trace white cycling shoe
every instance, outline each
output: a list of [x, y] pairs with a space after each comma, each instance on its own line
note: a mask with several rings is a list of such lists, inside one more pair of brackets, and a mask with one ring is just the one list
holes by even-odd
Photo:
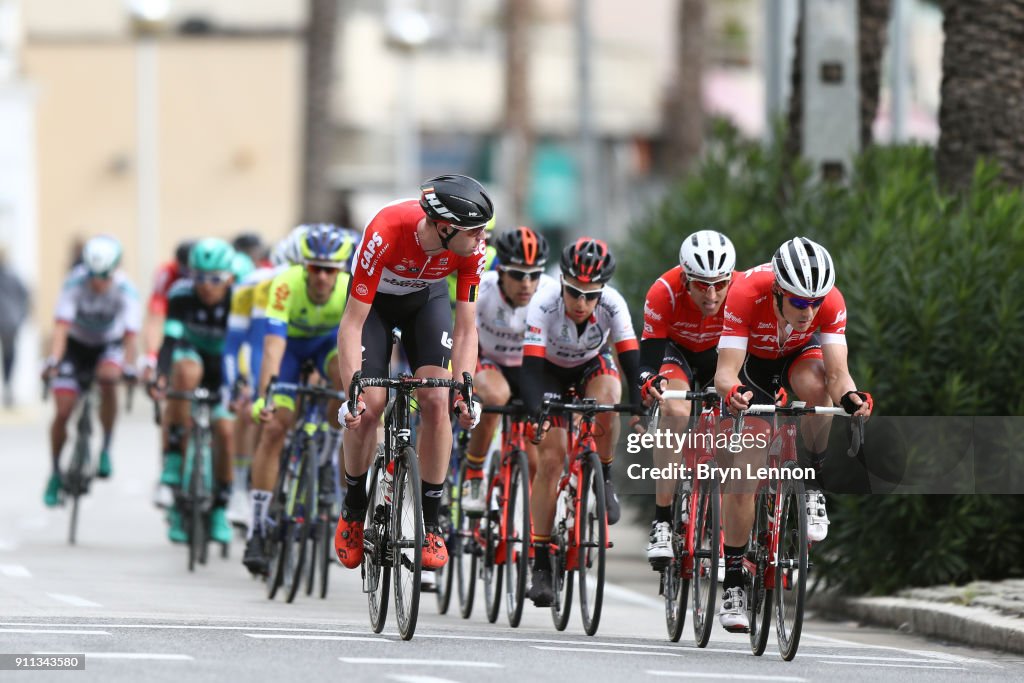
[[743, 587], [734, 587], [725, 590], [719, 615], [720, 624], [729, 632], [738, 633], [749, 632], [749, 621], [747, 615], [747, 598]]
[[655, 564], [662, 564], [671, 559], [673, 554], [672, 547], [672, 532], [670, 522], [652, 522], [649, 538], [649, 543], [647, 547], [647, 557], [650, 563]]
[[808, 524], [808, 540], [812, 542], [819, 542], [823, 540], [827, 537], [829, 522], [827, 515], [824, 496], [820, 491], [808, 489], [805, 493], [805, 505], [807, 510]]

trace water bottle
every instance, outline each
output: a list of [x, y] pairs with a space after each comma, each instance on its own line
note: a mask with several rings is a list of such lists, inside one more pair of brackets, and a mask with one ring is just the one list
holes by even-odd
[[390, 461], [385, 469], [383, 480], [383, 490], [384, 502], [389, 505], [392, 503], [393, 497], [393, 483], [394, 461]]

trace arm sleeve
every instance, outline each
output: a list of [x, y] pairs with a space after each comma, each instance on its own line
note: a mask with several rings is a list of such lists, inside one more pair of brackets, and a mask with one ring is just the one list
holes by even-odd
[[487, 260], [486, 244], [482, 243], [480, 247], [472, 256], [461, 259], [458, 270], [458, 278], [456, 290], [456, 301], [463, 302], [475, 302], [478, 295], [481, 276], [485, 269]]
[[614, 343], [616, 352], [620, 355], [630, 351], [638, 351], [639, 347], [629, 314], [628, 307], [625, 301], [619, 293], [615, 291], [615, 295], [609, 303], [612, 308], [611, 339]]
[[639, 376], [639, 368], [640, 352], [635, 349], [623, 352], [618, 354], [619, 363], [622, 368], [629, 394], [629, 400], [632, 405], [636, 406], [640, 406], [642, 401], [640, 393]]
[[640, 355], [639, 366], [640, 372], [648, 372], [657, 373], [661, 367], [667, 342], [666, 338], [650, 338], [644, 337], [640, 343]]
[[162, 375], [167, 375], [171, 368], [173, 353], [174, 349], [179, 345], [184, 335], [185, 329], [184, 320], [187, 307], [186, 297], [178, 296], [169, 299], [166, 319], [164, 325], [164, 337], [158, 355], [157, 365], [158, 373]]
[[535, 415], [540, 409], [543, 398], [543, 383], [537, 380], [545, 371], [545, 361], [544, 357], [524, 356], [522, 368], [522, 377], [532, 379], [532, 381], [526, 381], [521, 384], [522, 399], [527, 409], [531, 415]]

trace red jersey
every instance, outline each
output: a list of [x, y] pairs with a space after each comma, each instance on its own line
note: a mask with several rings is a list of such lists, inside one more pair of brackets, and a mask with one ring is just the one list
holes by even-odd
[[[649, 289], [644, 306], [644, 322], [642, 340], [667, 338], [682, 348], [695, 352], [700, 352], [716, 347], [722, 332], [725, 304], [721, 306], [714, 316], [707, 317], [688, 294], [685, 285], [686, 278], [680, 265], [663, 274]], [[734, 281], [739, 273], [733, 272]]]
[[166, 316], [168, 301], [168, 293], [172, 285], [184, 276], [177, 261], [169, 261], [159, 266], [155, 275], [152, 293], [148, 303], [148, 311], [154, 315]]
[[825, 297], [810, 328], [804, 332], [795, 332], [787, 323], [782, 330], [774, 311], [772, 290], [776, 279], [771, 264], [763, 264], [734, 277], [725, 303], [724, 326], [719, 344], [720, 349], [732, 348], [745, 350], [752, 355], [766, 359], [782, 358], [796, 352], [810, 341], [814, 333], [820, 331], [822, 344], [846, 344], [845, 335], [847, 316], [844, 298], [838, 288], [834, 287]]
[[448, 250], [431, 256], [425, 254], [419, 240], [417, 226], [425, 215], [417, 199], [397, 201], [382, 208], [366, 227], [353, 266], [351, 297], [366, 303], [372, 303], [376, 292], [394, 295], [405, 295], [424, 289], [433, 283], [442, 281], [451, 273], [458, 271], [457, 300], [467, 302], [476, 300], [481, 275], [484, 271], [486, 243], [481, 241], [478, 249], [469, 257], [461, 257]]

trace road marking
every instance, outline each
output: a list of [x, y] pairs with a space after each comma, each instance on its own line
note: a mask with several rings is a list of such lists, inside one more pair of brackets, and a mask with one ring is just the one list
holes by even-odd
[[809, 680], [801, 677], [783, 676], [757, 675], [748, 675], [732, 673], [691, 672], [669, 671], [649, 670], [644, 673], [652, 676], [686, 678], [720, 679], [739, 680], [774, 681], [779, 681], [797, 683], [803, 683]]
[[456, 682], [446, 679], [430, 676], [406, 674], [390, 674], [387, 678], [404, 683], [456, 683]]
[[8, 565], [0, 565], [0, 574], [12, 578], [31, 578], [32, 576], [31, 572], [25, 567], [21, 565]]
[[382, 658], [339, 657], [339, 661], [351, 664], [386, 665], [410, 665], [452, 667], [497, 668], [504, 668], [503, 664], [484, 662], [460, 660], [432, 659], [406, 659]]
[[566, 647], [545, 646], [533, 645], [533, 649], [552, 651], [575, 652], [585, 652], [606, 654], [623, 655], [663, 656], [678, 657], [682, 654], [662, 652], [640, 651], [617, 650], [611, 651], [606, 649], [596, 648]]
[[111, 636], [109, 632], [102, 631], [88, 630], [58, 629], [30, 629], [8, 628], [1, 628], [0, 633], [1, 633], [56, 634], [81, 635], [98, 635]]
[[966, 667], [944, 666], [935, 666], [907, 664], [893, 664], [864, 662], [830, 662], [831, 665], [853, 666], [874, 667], [897, 668], [920, 669], [955, 670], [966, 670]]
[[171, 661], [194, 661], [193, 656], [182, 654], [152, 653], [118, 652], [97, 652], [73, 653], [53, 652], [51, 649], [46, 651], [37, 651], [32, 654], [52, 654], [56, 655], [71, 654], [82, 654], [87, 660], [100, 659], [154, 660]]
[[48, 596], [54, 599], [74, 606], [85, 607], [102, 607], [99, 603], [94, 602], [77, 596], [71, 595], [52, 593], [47, 593]]
[[864, 661], [897, 662], [931, 663], [931, 664], [942, 663], [941, 661], [934, 658], [913, 658], [878, 656], [854, 655], [835, 655], [825, 654], [807, 653], [806, 656], [818, 659], [838, 659]]
[[283, 639], [306, 640], [345, 641], [380, 642], [390, 643], [395, 642], [393, 639], [382, 637], [338, 636], [324, 635], [304, 635], [282, 634], [267, 634], [245, 633], [244, 636], [256, 639]]

